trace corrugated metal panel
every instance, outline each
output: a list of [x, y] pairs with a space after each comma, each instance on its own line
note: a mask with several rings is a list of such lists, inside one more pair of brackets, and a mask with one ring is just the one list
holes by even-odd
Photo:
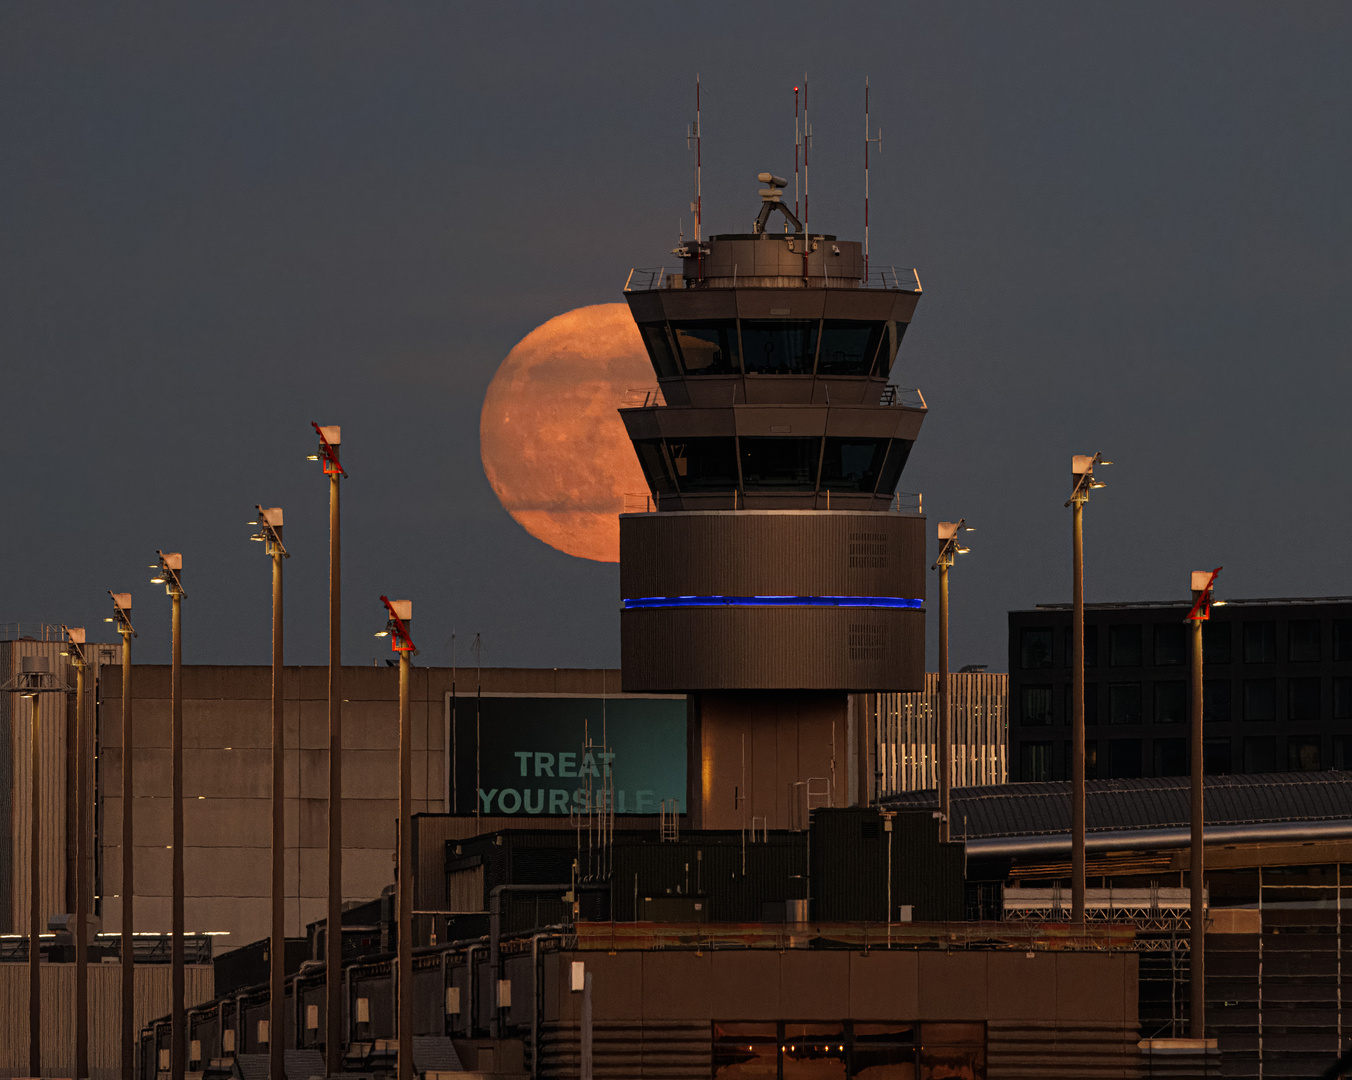
[[[939, 688], [937, 672], [926, 674], [924, 693], [880, 694], [870, 703], [874, 713], [870, 720], [877, 739], [877, 757], [882, 795], [934, 787], [937, 781], [937, 765]], [[1005, 783], [1008, 776], [1008, 675], [999, 673], [957, 673], [950, 673], [950, 701], [954, 755], [953, 783], [961, 787]]]
[[[120, 1075], [121, 964], [97, 964], [89, 967], [89, 1045], [91, 1080], [113, 1080]], [[74, 998], [75, 968], [73, 964], [41, 965], [43, 1013], [43, 1065], [45, 1075], [74, 1075]], [[0, 1075], [28, 1075], [28, 973], [27, 964], [0, 964]], [[136, 1002], [134, 1013], [137, 1028], [170, 1011], [170, 965], [138, 965], [136, 969]], [[190, 1006], [212, 999], [214, 991], [212, 968], [208, 964], [186, 968], [186, 995]]]
[[672, 692], [721, 689], [777, 689], [902, 690], [923, 685], [925, 612], [919, 610], [810, 607], [720, 607], [623, 610], [621, 614], [623, 689], [627, 692]]

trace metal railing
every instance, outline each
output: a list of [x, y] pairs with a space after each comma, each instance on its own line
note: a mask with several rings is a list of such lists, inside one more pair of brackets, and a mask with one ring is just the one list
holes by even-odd
[[657, 497], [649, 493], [624, 493], [623, 498], [623, 514], [657, 512]]
[[660, 387], [647, 387], [645, 388], [630, 388], [625, 391], [622, 400], [622, 407], [629, 408], [642, 408], [666, 405], [665, 401], [661, 391]]
[[662, 288], [665, 280], [665, 267], [657, 268], [631, 268], [624, 287], [624, 292], [637, 291], [649, 291]]
[[[828, 264], [823, 263], [820, 274], [814, 273], [811, 280], [814, 285], [819, 283], [828, 288], [844, 286], [907, 292], [919, 294], [923, 291], [918, 274], [918, 268], [887, 266], [879, 268], [870, 267], [868, 274], [861, 278], [843, 278], [832, 275]], [[673, 287], [685, 287], [686, 281], [670, 281], [664, 267], [652, 268], [635, 268], [630, 269], [623, 292], [650, 291]], [[681, 278], [680, 274], [671, 274], [671, 279]], [[738, 275], [734, 267], [733, 277], [734, 283]]]
[[923, 292], [917, 268], [900, 268], [892, 265], [884, 267], [870, 267], [867, 275], [860, 281], [861, 287], [919, 293]]
[[923, 493], [896, 492], [889, 506], [889, 512], [912, 514], [923, 514]]
[[916, 388], [903, 388], [890, 384], [883, 389], [879, 404], [885, 406], [896, 406], [927, 411], [928, 406], [920, 389]]

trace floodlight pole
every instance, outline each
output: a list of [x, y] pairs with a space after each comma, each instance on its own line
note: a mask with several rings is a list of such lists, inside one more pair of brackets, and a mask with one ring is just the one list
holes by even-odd
[[1190, 950], [1189, 967], [1190, 1001], [1189, 1033], [1192, 1039], [1205, 1039], [1205, 923], [1203, 748], [1204, 702], [1203, 693], [1203, 624], [1209, 617], [1215, 580], [1221, 568], [1211, 571], [1193, 571], [1191, 577], [1193, 606], [1186, 619], [1191, 625], [1190, 796]]
[[398, 917], [397, 950], [397, 1006], [398, 1080], [413, 1080], [413, 977], [412, 954], [413, 866], [411, 828], [412, 774], [411, 755], [412, 733], [410, 701], [410, 678], [411, 658], [417, 651], [410, 636], [411, 600], [393, 601], [382, 595], [380, 599], [389, 616], [385, 633], [392, 635], [392, 650], [399, 653], [399, 810], [397, 895]]
[[259, 533], [252, 538], [263, 543], [272, 565], [272, 820], [271, 913], [269, 1025], [269, 1080], [286, 1080], [284, 1059], [285, 1039], [285, 799], [283, 681], [283, 559], [290, 557], [282, 542], [283, 513], [281, 508], [265, 508], [258, 504], [256, 508]]
[[941, 545], [938, 557], [932, 569], [938, 569], [940, 586], [939, 605], [939, 662], [938, 685], [939, 695], [937, 781], [940, 821], [940, 843], [948, 843], [951, 837], [950, 820], [951, 789], [953, 770], [948, 643], [948, 573], [958, 554], [968, 550], [960, 546], [959, 533], [970, 530], [963, 519], [957, 523], [939, 522], [937, 533]]
[[1072, 460], [1073, 489], [1071, 497], [1065, 505], [1072, 509], [1073, 539], [1072, 642], [1072, 808], [1072, 852], [1071, 867], [1072, 889], [1072, 923], [1083, 927], [1085, 920], [1085, 866], [1086, 820], [1084, 687], [1083, 512], [1091, 489], [1104, 486], [1093, 478], [1093, 469], [1096, 464], [1112, 464], [1101, 460], [1101, 454], [1090, 455], [1075, 455]]
[[63, 627], [68, 644], [70, 663], [76, 670], [76, 838], [75, 941], [76, 959], [75, 982], [75, 1077], [79, 1080], [89, 1077], [88, 1058], [88, 923], [91, 905], [88, 887], [89, 807], [89, 779], [87, 775], [89, 757], [89, 722], [85, 707], [85, 676], [87, 665], [84, 629]]
[[133, 805], [134, 801], [132, 760], [133, 752], [131, 673], [131, 639], [136, 635], [130, 619], [131, 593], [113, 594], [114, 620], [122, 640], [122, 855], [120, 960], [121, 964], [121, 1080], [136, 1080], [135, 1063], [136, 1044], [133, 915]]
[[326, 994], [325, 1052], [327, 1075], [334, 1076], [342, 1072], [342, 906], [343, 902], [342, 857], [341, 577], [340, 481], [346, 474], [338, 459], [341, 431], [338, 425], [322, 426], [311, 422], [319, 440], [318, 452], [311, 459], [321, 461], [330, 482], [329, 663], [328, 684], [329, 754], [328, 812], [328, 888], [325, 941], [326, 961]]
[[40, 726], [39, 715], [39, 695], [34, 689], [30, 696], [31, 706], [30, 725], [30, 923], [28, 956], [29, 970], [29, 1070], [32, 1077], [41, 1077], [41, 1029], [40, 943], [42, 924], [41, 913], [40, 880], [41, 755], [39, 749]]
[[187, 1056], [184, 920], [184, 828], [183, 805], [183, 711], [181, 618], [182, 600], [186, 594], [181, 584], [182, 554], [158, 552], [157, 576], [151, 583], [163, 583], [172, 603], [171, 730], [171, 805], [172, 823], [171, 898], [171, 1049], [170, 1072], [171, 1080], [184, 1080]]

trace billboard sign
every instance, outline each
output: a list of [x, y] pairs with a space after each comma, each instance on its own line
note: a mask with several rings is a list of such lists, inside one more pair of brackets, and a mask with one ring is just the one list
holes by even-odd
[[686, 700], [684, 696], [446, 695], [448, 805], [458, 814], [526, 816], [565, 815], [610, 801], [616, 814], [657, 814], [662, 801], [686, 811]]

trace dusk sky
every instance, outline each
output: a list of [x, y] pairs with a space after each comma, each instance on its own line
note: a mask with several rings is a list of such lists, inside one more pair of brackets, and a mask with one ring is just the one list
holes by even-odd
[[952, 577], [952, 663], [1006, 668], [1006, 611], [1070, 598], [1070, 455], [1100, 451], [1115, 462], [1085, 511], [1088, 601], [1183, 598], [1190, 570], [1223, 566], [1222, 598], [1351, 594], [1348, 401], [1352, 396], [1352, 10], [1345, 3], [1226, 3], [817, 4], [8, 4], [0, 13], [0, 348], [5, 376], [0, 621], [68, 622], [110, 641], [108, 588], [134, 592], [138, 662], [168, 663], [169, 602], [146, 569], [158, 548], [183, 552], [187, 663], [268, 663], [269, 567], [247, 524], [257, 502], [286, 509], [287, 662], [322, 663], [326, 654], [327, 486], [313, 462], [311, 420], [344, 428], [344, 659], [366, 664], [382, 652], [380, 594], [412, 598], [422, 664], [465, 663], [476, 631], [491, 666], [619, 665], [618, 568], [565, 555], [528, 535], [497, 502], [479, 462], [479, 411], [496, 366], [533, 327], [579, 306], [619, 301], [629, 267], [668, 264], [681, 222], [689, 236], [694, 78], [702, 77], [705, 232], [746, 231], [758, 208], [756, 172], [792, 173], [792, 87], [809, 72], [813, 124], [812, 227], [851, 238], [862, 233], [863, 78], [885, 141], [871, 173], [873, 262], [918, 268], [925, 289], [892, 380], [922, 389], [931, 409], [899, 487], [922, 494], [930, 523], [964, 516], [978, 528]]

